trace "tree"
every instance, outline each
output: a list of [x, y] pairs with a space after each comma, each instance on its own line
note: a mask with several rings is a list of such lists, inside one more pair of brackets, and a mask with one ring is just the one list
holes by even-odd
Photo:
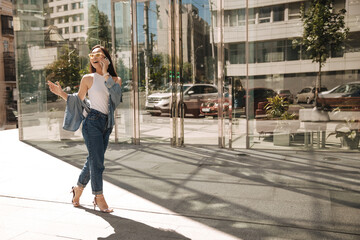
[[66, 46], [61, 49], [62, 55], [60, 55], [59, 59], [55, 61], [49, 65], [45, 68], [46, 74], [46, 79], [54, 82], [59, 81], [60, 85], [64, 87], [68, 86], [73, 90], [77, 90], [80, 82], [81, 77], [80, 72], [80, 63], [79, 59], [78, 50], [74, 49], [70, 51], [70, 49]]
[[37, 90], [39, 82], [35, 79], [32, 68], [29, 55], [27, 49], [19, 49], [18, 67], [19, 77], [19, 87], [21, 91], [21, 93], [31, 93]]
[[167, 56], [159, 54], [153, 54], [151, 58], [150, 59], [150, 79], [154, 89], [157, 89], [161, 87], [163, 82], [163, 79], [165, 79], [168, 71], [167, 65], [166, 67], [165, 63], [166, 59], [163, 59], [167, 57]]
[[301, 44], [312, 61], [319, 64], [319, 69], [316, 84], [316, 98], [321, 86], [321, 69], [332, 52], [334, 53], [344, 48], [344, 43], [348, 36], [349, 29], [345, 27], [344, 16], [347, 10], [343, 9], [336, 13], [333, 8], [333, 0], [311, 0], [309, 3], [309, 8], [306, 10], [303, 4], [300, 10], [301, 18], [303, 25], [303, 33], [302, 38], [298, 41], [294, 40], [294, 44]]
[[108, 17], [105, 13], [99, 11], [99, 9], [94, 5], [92, 5], [90, 9], [89, 17], [90, 21], [90, 27], [88, 28], [87, 35], [88, 36], [87, 41], [90, 50], [93, 46], [99, 44], [105, 47], [110, 50], [111, 48], [111, 32], [110, 23]]

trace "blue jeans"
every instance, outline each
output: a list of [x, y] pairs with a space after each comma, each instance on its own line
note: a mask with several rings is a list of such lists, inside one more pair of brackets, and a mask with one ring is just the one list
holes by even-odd
[[108, 116], [98, 111], [92, 109], [88, 115], [83, 122], [82, 132], [88, 152], [87, 160], [80, 174], [77, 185], [84, 188], [91, 179], [92, 194], [96, 195], [103, 193], [103, 172], [105, 168], [104, 165], [104, 157], [106, 149], [108, 145], [109, 137], [112, 131], [112, 128], [107, 128]]

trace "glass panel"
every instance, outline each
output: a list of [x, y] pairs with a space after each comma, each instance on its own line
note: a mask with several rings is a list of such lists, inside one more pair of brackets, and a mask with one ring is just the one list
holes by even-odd
[[171, 28], [168, 23], [171, 12], [169, 8], [169, 2], [166, 0], [156, 0], [158, 1], [140, 2], [137, 4], [138, 44], [139, 92], [140, 112], [140, 134], [141, 142], [169, 142], [171, 134], [170, 123], [170, 102], [171, 98], [170, 73], [171, 69], [169, 59], [170, 48], [169, 35]]
[[[122, 78], [124, 90], [123, 100], [116, 112], [116, 125], [110, 138], [111, 141], [115, 141], [115, 135], [121, 141], [131, 141], [132, 127], [130, 101], [130, 94], [126, 90], [127, 83], [131, 80], [129, 60], [130, 56], [130, 10], [128, 2], [123, 1], [116, 4], [118, 8], [112, 13], [117, 16], [114, 23], [111, 22], [111, 2], [89, 1], [86, 8], [73, 8], [73, 1], [68, 1], [37, 1], [38, 5], [24, 6], [14, 3], [15, 9], [22, 9], [27, 11], [15, 11], [16, 24], [14, 24], [16, 39], [17, 71], [17, 77], [19, 84], [19, 112], [21, 116], [20, 134], [23, 140], [41, 141], [63, 141], [70, 140], [83, 141], [81, 129], [75, 132], [69, 132], [62, 129], [65, 106], [65, 102], [49, 91], [45, 81], [58, 81], [65, 92], [72, 93], [77, 93], [82, 76], [89, 73], [89, 63], [88, 54], [90, 49], [96, 44], [100, 44], [107, 48], [112, 57], [112, 62], [118, 74]], [[122, 35], [114, 34], [115, 39], [110, 38], [117, 27], [126, 29]], [[46, 22], [55, 24], [44, 28]], [[72, 10], [71, 16], [67, 10]]]
[[[185, 135], [184, 138], [185, 144], [209, 144], [218, 145], [218, 138], [217, 111], [209, 107], [210, 105], [214, 106], [217, 102], [218, 89], [216, 85], [216, 76], [215, 71], [217, 67], [216, 60], [216, 42], [214, 42], [218, 29], [215, 20], [217, 19], [210, 12], [217, 13], [216, 3], [213, 1], [203, 1], [201, 2], [193, 0], [182, 0], [184, 10], [182, 16], [183, 72], [183, 85], [190, 88], [183, 90], [185, 111], [184, 128]], [[224, 25], [237, 26], [237, 11], [230, 10], [225, 13]]]

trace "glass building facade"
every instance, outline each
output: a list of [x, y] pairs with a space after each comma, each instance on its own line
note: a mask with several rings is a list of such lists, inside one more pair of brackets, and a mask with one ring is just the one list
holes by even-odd
[[[303, 29], [299, 11], [302, 4], [307, 7], [307, 1], [291, 0], [263, 0], [259, 1], [225, 0], [196, 1], [192, 0], [135, 0], [131, 1], [119, 0], [16, 0], [13, 19], [16, 55], [20, 140], [35, 142], [54, 141], [82, 141], [81, 130], [73, 133], [62, 130], [65, 102], [48, 91], [46, 80], [58, 81], [67, 92], [77, 92], [82, 75], [88, 73], [89, 61], [87, 56], [92, 46], [100, 44], [109, 49], [118, 74], [122, 79], [123, 101], [116, 111], [116, 122], [110, 141], [130, 144], [163, 143], [178, 146], [189, 144], [216, 145], [222, 148], [236, 149], [247, 148], [259, 149], [332, 150], [358, 151], [360, 135], [360, 62], [360, 2], [347, 0], [333, 0], [333, 10], [346, 9], [345, 22], [350, 32], [342, 51], [332, 51], [322, 69], [321, 94], [315, 99], [318, 65], [313, 63], [304, 49], [293, 42], [302, 36]], [[280, 115], [272, 114], [269, 110], [269, 101], [275, 104], [276, 96], [284, 97], [278, 101], [287, 101]], [[328, 96], [335, 100], [327, 101]]]

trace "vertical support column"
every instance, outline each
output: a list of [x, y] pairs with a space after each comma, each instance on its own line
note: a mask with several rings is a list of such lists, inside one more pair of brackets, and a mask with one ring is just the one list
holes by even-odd
[[132, 22], [131, 33], [131, 40], [132, 62], [132, 73], [133, 83], [132, 81], [133, 86], [132, 90], [131, 103], [133, 111], [133, 135], [132, 140], [133, 144], [138, 145], [140, 144], [140, 131], [139, 108], [139, 103], [138, 80], [138, 60], [137, 62], [138, 54], [137, 31], [137, 0], [132, 0], [131, 3], [131, 10], [130, 8]]
[[246, 118], [246, 149], [249, 149], [250, 147], [249, 128], [249, 105], [250, 107], [249, 100], [249, 55], [249, 41], [248, 43], [249, 35], [249, 28], [248, 23], [249, 17], [248, 0], [246, 0], [246, 31], [245, 50], [246, 70], [246, 100], [245, 104], [246, 104], [245, 110]]
[[232, 149], [232, 116], [234, 107], [233, 102], [233, 87], [235, 86], [234, 82], [234, 78], [232, 76], [231, 81], [229, 87], [229, 149]]
[[149, 7], [149, 1], [145, 1], [144, 4], [144, 23], [143, 27], [144, 31], [145, 47], [144, 51], [145, 73], [145, 99], [147, 99], [149, 94], [149, 79], [150, 75], [149, 66], [150, 50], [149, 45], [149, 19], [148, 15]]
[[[115, 1], [113, 0], [111, 0], [111, 36], [112, 42], [111, 40], [112, 46], [112, 50], [111, 57], [114, 64], [116, 64], [116, 43], [115, 34], [116, 30], [115, 25]], [[117, 111], [115, 108], [114, 114], [114, 118], [115, 124], [114, 128], [115, 134], [115, 141], [117, 144], [118, 140], [118, 126], [117, 115]]]
[[223, 108], [224, 98], [223, 94], [224, 84], [224, 62], [223, 29], [223, 16], [224, 18], [223, 9], [223, 0], [217, 0], [217, 25], [219, 29], [218, 32], [217, 57], [218, 55], [218, 82], [218, 118], [218, 133], [219, 135], [218, 140], [218, 144], [220, 148], [224, 148], [225, 147], [224, 126], [224, 119]]
[[184, 116], [185, 116], [183, 100], [183, 86], [182, 75], [183, 59], [182, 36], [182, 14], [181, 10], [182, 4], [182, 0], [177, 0], [176, 6], [175, 11], [176, 9], [176, 26], [177, 32], [175, 44], [176, 46], [176, 79], [177, 93], [176, 112], [178, 133], [177, 140], [177, 146], [184, 146]]
[[175, 0], [170, 0], [169, 3], [169, 16], [168, 20], [169, 22], [168, 26], [170, 26], [169, 37], [169, 43], [170, 47], [169, 48], [170, 70], [169, 75], [170, 81], [170, 85], [172, 89], [172, 93], [170, 103], [170, 121], [171, 137], [170, 141], [172, 147], [177, 145], [177, 119], [176, 114], [177, 104], [177, 92], [176, 81], [175, 74], [176, 76], [175, 67], [175, 60], [176, 56], [175, 49], [175, 9], [174, 4], [175, 6]]

